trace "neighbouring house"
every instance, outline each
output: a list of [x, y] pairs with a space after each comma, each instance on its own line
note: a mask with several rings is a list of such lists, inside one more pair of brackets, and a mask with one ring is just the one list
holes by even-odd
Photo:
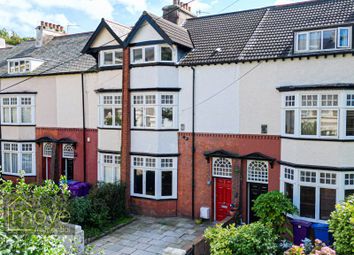
[[354, 97], [353, 48], [354, 2], [350, 0], [320, 0], [195, 18], [188, 5], [177, 1], [163, 8], [163, 18], [145, 11], [133, 27], [128, 27], [103, 19], [94, 32], [68, 35], [61, 26], [43, 22], [37, 29], [37, 38], [14, 47], [0, 49], [1, 153], [3, 177], [10, 179], [16, 177], [21, 169], [25, 170], [28, 180], [40, 182], [48, 178], [57, 180], [61, 174], [70, 179], [92, 183], [122, 181], [127, 184], [127, 197], [131, 210], [145, 215], [199, 217], [221, 220], [228, 215], [231, 202], [239, 205], [245, 222], [257, 220], [251, 209], [254, 198], [267, 191], [282, 190], [300, 210], [299, 218], [317, 222], [326, 222], [335, 204], [354, 192]]

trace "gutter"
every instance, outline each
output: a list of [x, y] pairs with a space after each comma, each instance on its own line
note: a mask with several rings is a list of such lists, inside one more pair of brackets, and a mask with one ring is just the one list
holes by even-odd
[[193, 66], [191, 68], [193, 72], [193, 76], [192, 95], [192, 219], [195, 219], [195, 150], [196, 152], [195, 147], [195, 82], [196, 78], [195, 69]]
[[82, 118], [83, 124], [82, 122], [83, 132], [82, 131], [83, 138], [82, 136], [83, 142], [83, 159], [84, 177], [84, 181], [85, 183], [87, 179], [86, 174], [86, 135], [86, 128], [85, 109], [85, 91], [84, 76], [84, 72], [81, 72], [81, 85], [82, 103]]

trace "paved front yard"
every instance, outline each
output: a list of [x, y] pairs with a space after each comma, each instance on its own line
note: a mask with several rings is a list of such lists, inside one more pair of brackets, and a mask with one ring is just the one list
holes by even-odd
[[137, 219], [132, 223], [93, 243], [98, 250], [103, 250], [107, 255], [124, 254], [142, 255], [161, 254], [166, 247], [170, 247], [183, 249], [191, 245], [193, 240], [198, 236], [202, 234], [207, 226], [205, 224], [199, 225], [194, 224], [193, 220], [182, 218], [157, 218], [137, 216]]

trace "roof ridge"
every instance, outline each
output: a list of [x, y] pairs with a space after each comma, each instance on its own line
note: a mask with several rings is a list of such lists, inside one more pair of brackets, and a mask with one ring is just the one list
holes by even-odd
[[128, 29], [130, 29], [132, 28], [127, 25], [122, 24], [115, 21], [114, 21], [107, 19], [103, 19], [107, 22], [110, 22], [117, 25], [121, 26]]

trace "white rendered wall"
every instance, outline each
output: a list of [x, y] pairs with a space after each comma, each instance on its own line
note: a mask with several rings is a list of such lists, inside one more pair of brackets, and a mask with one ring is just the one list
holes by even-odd
[[135, 67], [131, 69], [131, 78], [130, 85], [131, 89], [142, 88], [150, 88], [165, 87], [174, 88], [179, 87], [179, 83], [178, 76], [179, 72], [178, 68], [169, 66], [149, 66], [145, 67]]
[[120, 151], [121, 149], [121, 130], [115, 130], [103, 129], [99, 129], [98, 132], [98, 149], [101, 150], [116, 151]]
[[143, 42], [148, 41], [159, 40], [163, 40], [163, 39], [158, 33], [150, 24], [145, 21], [141, 26], [141, 27], [135, 35], [131, 42], [132, 43]]
[[147, 153], [160, 154], [167, 154], [171, 153], [173, 154], [178, 153], [178, 139], [177, 132], [171, 131], [151, 131], [147, 130], [143, 131], [139, 131], [131, 130], [131, 152]]
[[118, 43], [116, 40], [106, 28], [103, 28], [92, 44], [91, 46], [92, 48], [104, 46], [109, 46], [118, 45]]

